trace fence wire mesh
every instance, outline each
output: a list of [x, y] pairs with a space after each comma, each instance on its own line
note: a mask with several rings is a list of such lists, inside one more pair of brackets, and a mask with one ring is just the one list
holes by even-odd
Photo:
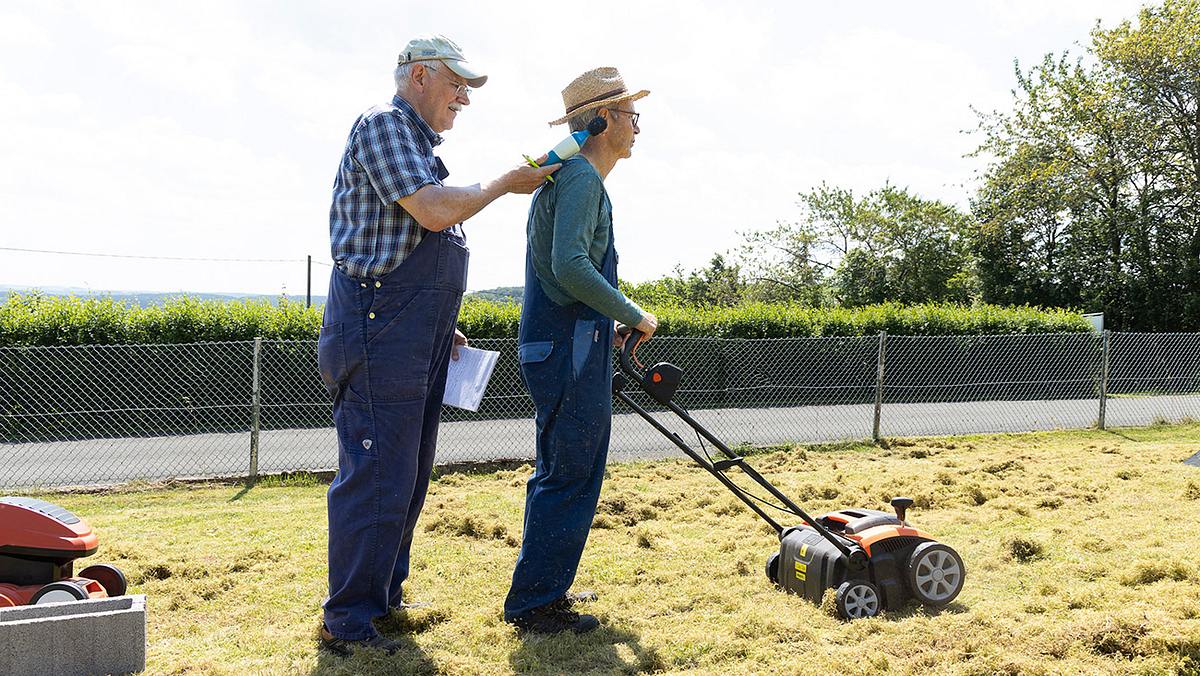
[[890, 437], [1082, 428], [1097, 424], [1103, 340], [1099, 334], [1044, 334], [1036, 335], [944, 336], [887, 336], [880, 434]]
[[[730, 446], [823, 442], [867, 438], [1139, 425], [1200, 419], [1200, 334], [1122, 334], [1118, 333], [933, 337], [890, 336], [748, 340], [658, 338], [639, 351], [644, 363], [668, 361], [683, 367], [686, 376], [674, 400]], [[0, 348], [0, 487], [38, 487], [111, 483], [179, 477], [206, 477], [336, 468], [337, 454], [328, 396], [316, 370], [316, 341], [251, 341], [202, 344]], [[479, 412], [444, 408], [437, 461], [442, 464], [532, 458], [534, 451], [533, 406], [521, 383], [514, 339], [474, 340], [473, 346], [502, 353]], [[615, 405], [610, 456], [617, 460], [677, 455], [673, 445], [619, 402]], [[692, 442], [696, 435], [632, 384], [625, 389], [664, 424]]]
[[1106, 426], [1130, 426], [1161, 422], [1167, 423], [1200, 420], [1200, 334], [1138, 334], [1112, 333], [1106, 403]]

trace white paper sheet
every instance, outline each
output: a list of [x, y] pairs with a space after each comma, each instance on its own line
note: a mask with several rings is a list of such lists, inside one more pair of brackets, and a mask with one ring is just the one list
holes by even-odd
[[483, 350], [467, 347], [459, 347], [459, 360], [451, 359], [449, 363], [447, 382], [443, 403], [449, 405], [477, 412], [483, 396], [500, 354], [500, 352]]

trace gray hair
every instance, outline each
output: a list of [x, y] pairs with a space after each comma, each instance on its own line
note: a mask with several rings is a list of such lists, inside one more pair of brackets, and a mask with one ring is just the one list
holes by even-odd
[[410, 61], [396, 65], [394, 72], [394, 79], [397, 93], [407, 90], [407, 85], [413, 66], [416, 62]]
[[603, 106], [574, 115], [567, 120], [568, 127], [571, 132], [586, 130], [587, 126], [594, 118], [598, 116], [600, 110], [609, 108], [606, 106]]

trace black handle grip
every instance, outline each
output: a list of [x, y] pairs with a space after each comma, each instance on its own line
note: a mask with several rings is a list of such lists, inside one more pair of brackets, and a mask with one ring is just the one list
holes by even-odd
[[632, 351], [644, 334], [636, 328], [625, 326], [628, 331], [619, 359], [622, 370], [635, 376], [640, 377], [631, 360]]

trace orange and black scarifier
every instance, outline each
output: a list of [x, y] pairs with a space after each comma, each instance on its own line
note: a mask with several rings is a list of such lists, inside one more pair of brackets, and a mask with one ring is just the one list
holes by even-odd
[[87, 523], [69, 511], [51, 503], [27, 497], [0, 497], [0, 607], [16, 606], [120, 596], [126, 594], [127, 584], [124, 574], [114, 566], [102, 564], [88, 566], [75, 575], [73, 569], [75, 560], [96, 553], [99, 539]]
[[[635, 330], [627, 337], [613, 381], [614, 396], [638, 414], [720, 482], [777, 532], [781, 548], [766, 561], [766, 574], [772, 582], [819, 605], [828, 589], [834, 589], [838, 615], [847, 620], [874, 616], [888, 609], [898, 609], [910, 599], [939, 608], [953, 602], [963, 587], [966, 566], [955, 550], [905, 522], [905, 515], [913, 500], [897, 496], [890, 501], [895, 514], [869, 509], [845, 509], [812, 518], [671, 399], [681, 383], [683, 370], [663, 361], [640, 373], [631, 362], [631, 351], [642, 335]], [[655, 401], [670, 410], [694, 430], [700, 439], [701, 451], [694, 450], [680, 436], [663, 425], [623, 390], [631, 379]], [[725, 474], [735, 467], [768, 492], [772, 499], [764, 499], [748, 491]], [[801, 524], [784, 528], [764, 508], [771, 507], [801, 520]], [[726, 457], [714, 460], [703, 447], [706, 440]]]

